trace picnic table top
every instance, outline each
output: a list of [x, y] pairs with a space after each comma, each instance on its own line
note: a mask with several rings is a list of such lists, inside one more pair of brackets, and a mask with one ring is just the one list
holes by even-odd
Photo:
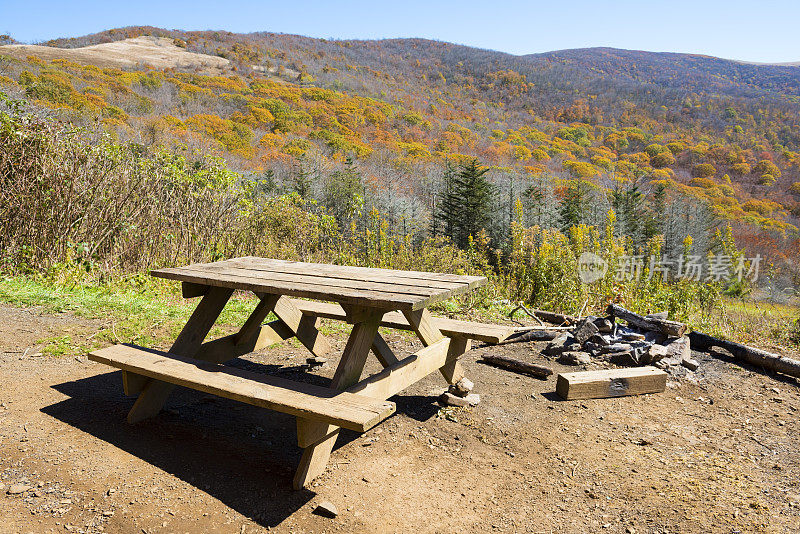
[[243, 257], [210, 263], [199, 263], [182, 267], [161, 269], [152, 271], [153, 276], [197, 284], [300, 297], [389, 310], [404, 310], [411, 311], [425, 308], [432, 304], [469, 291], [486, 283], [486, 277], [360, 267], [290, 261], [253, 257]]

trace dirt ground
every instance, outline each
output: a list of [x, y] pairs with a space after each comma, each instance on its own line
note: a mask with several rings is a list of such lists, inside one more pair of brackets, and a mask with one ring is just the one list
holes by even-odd
[[[545, 364], [535, 345], [477, 346], [462, 360], [483, 401], [475, 408], [441, 410], [434, 398], [445, 386], [441, 377], [433, 374], [396, 398], [398, 413], [366, 434], [341, 436], [328, 469], [308, 491], [292, 491], [291, 480], [299, 456], [292, 417], [182, 389], [173, 394], [165, 411], [152, 421], [130, 426], [124, 418], [133, 401], [122, 394], [120, 373], [82, 358], [38, 356], [37, 340], [53, 335], [92, 336], [98, 324], [69, 315], [47, 316], [38, 309], [0, 308], [0, 527], [1, 533], [50, 532], [194, 533], [317, 532], [681, 532], [800, 532], [800, 456], [798, 452], [799, 382], [697, 353], [702, 366], [692, 378], [671, 382], [665, 393], [639, 397], [563, 402], [554, 396], [555, 378], [543, 381], [510, 373], [476, 362], [483, 353], [500, 353]], [[287, 343], [242, 360], [238, 365], [294, 377], [303, 371], [305, 349]], [[341, 512], [334, 520], [311, 513], [319, 501], [330, 500]], [[398, 353], [414, 350], [411, 338], [399, 333], [389, 338]], [[7, 495], [7, 489], [17, 482], [33, 487], [22, 495]], [[313, 381], [334, 373], [328, 365], [310, 375]], [[552, 363], [556, 371], [575, 370]], [[335, 340], [341, 350], [344, 337]]]

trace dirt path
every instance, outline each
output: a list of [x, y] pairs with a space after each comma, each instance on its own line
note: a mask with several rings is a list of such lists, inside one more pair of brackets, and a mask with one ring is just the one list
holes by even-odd
[[[282, 532], [800, 532], [800, 456], [798, 450], [800, 391], [797, 381], [775, 379], [724, 361], [704, 359], [695, 379], [673, 384], [663, 395], [560, 403], [551, 393], [555, 382], [522, 377], [475, 362], [483, 352], [500, 352], [541, 362], [530, 346], [480, 347], [467, 354], [464, 363], [483, 400], [477, 408], [441, 411], [432, 397], [443, 389], [443, 380], [434, 374], [397, 398], [398, 414], [364, 435], [347, 434], [333, 455], [329, 470], [308, 491], [291, 491], [291, 477], [299, 456], [291, 417], [184, 390], [173, 395], [166, 411], [153, 421], [130, 427], [123, 420], [133, 400], [122, 396], [120, 374], [83, 358], [36, 356], [36, 340], [70, 331], [73, 337], [92, 335], [97, 325], [68, 315], [45, 316], [37, 310], [0, 307], [0, 483], [0, 532], [262, 532], [270, 529]], [[299, 347], [285, 345], [250, 357], [243, 366], [294, 376], [307, 355]], [[334, 520], [311, 514], [321, 498], [335, 503], [341, 514]], [[399, 336], [390, 339], [399, 351], [412, 349], [411, 338]], [[32, 486], [22, 495], [6, 495], [11, 484]], [[331, 377], [333, 369], [325, 367], [315, 374]]]

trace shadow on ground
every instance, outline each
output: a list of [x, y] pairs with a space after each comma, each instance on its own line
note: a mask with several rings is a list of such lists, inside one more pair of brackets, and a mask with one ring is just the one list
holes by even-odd
[[[111, 372], [51, 386], [70, 398], [43, 408], [42, 412], [127, 452], [206, 492], [234, 510], [265, 527], [278, 525], [317, 495], [310, 490], [294, 491], [290, 486], [301, 452], [296, 443], [295, 417], [182, 388], [176, 388], [162, 412], [154, 419], [134, 425], [127, 424], [125, 418], [135, 399], [123, 395], [121, 372]], [[418, 421], [424, 421], [435, 415], [439, 409], [429, 396], [403, 396], [393, 398], [401, 412]], [[340, 433], [336, 448], [347, 445], [360, 435], [346, 430]], [[277, 371], [280, 367], [259, 365], [261, 371]]]

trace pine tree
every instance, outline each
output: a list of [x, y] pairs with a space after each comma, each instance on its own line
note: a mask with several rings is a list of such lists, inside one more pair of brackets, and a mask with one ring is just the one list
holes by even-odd
[[434, 237], [441, 234], [447, 236], [453, 236], [453, 228], [452, 224], [456, 217], [457, 209], [457, 203], [454, 192], [455, 190], [456, 168], [448, 161], [446, 165], [439, 193], [435, 195], [435, 202], [432, 220], [431, 234]]
[[313, 169], [307, 169], [305, 160], [301, 158], [291, 175], [291, 191], [298, 193], [302, 199], [310, 199], [312, 193], [313, 181], [319, 177]]
[[489, 169], [480, 165], [476, 158], [469, 162], [460, 166], [457, 173], [451, 172], [447, 173], [438, 209], [437, 221], [437, 227], [450, 237], [458, 247], [465, 249], [468, 245], [470, 236], [475, 237], [482, 230], [489, 228], [494, 207], [495, 193], [495, 187], [489, 182], [485, 176]]
[[323, 187], [323, 195], [322, 202], [339, 223], [342, 228], [347, 228], [352, 220], [358, 218], [362, 213], [365, 203], [366, 192], [361, 175], [356, 167], [353, 159], [348, 157], [342, 169], [332, 173], [326, 180]]
[[590, 212], [592, 197], [592, 185], [584, 180], [576, 179], [570, 181], [564, 198], [559, 207], [559, 218], [562, 230], [566, 231], [573, 226], [585, 223]]
[[611, 192], [611, 204], [617, 216], [617, 224], [619, 229], [623, 235], [631, 237], [634, 244], [639, 245], [643, 244], [645, 231], [643, 231], [643, 227], [646, 221], [646, 214], [644, 204], [644, 195], [639, 189], [638, 181], [635, 180], [626, 187], [616, 186], [615, 190]]

